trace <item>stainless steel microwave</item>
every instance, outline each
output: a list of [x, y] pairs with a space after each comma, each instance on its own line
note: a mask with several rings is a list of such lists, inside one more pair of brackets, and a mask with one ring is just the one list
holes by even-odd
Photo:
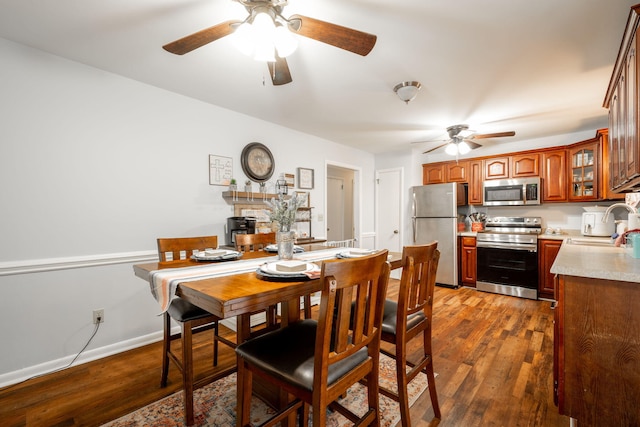
[[530, 178], [507, 179], [501, 180], [488, 180], [483, 182], [484, 194], [484, 200], [483, 205], [488, 206], [507, 206], [530, 205], [536, 205], [540, 204], [540, 196], [541, 190], [539, 177], [534, 177]]

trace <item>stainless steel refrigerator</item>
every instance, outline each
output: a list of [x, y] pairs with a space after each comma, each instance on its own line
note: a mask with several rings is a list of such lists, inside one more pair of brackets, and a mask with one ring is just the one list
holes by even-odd
[[465, 185], [456, 183], [446, 183], [411, 187], [412, 209], [412, 222], [413, 244], [425, 244], [437, 240], [440, 257], [436, 279], [436, 284], [441, 286], [457, 288], [459, 284], [458, 279], [458, 265], [457, 212], [458, 206], [467, 205], [467, 189]]

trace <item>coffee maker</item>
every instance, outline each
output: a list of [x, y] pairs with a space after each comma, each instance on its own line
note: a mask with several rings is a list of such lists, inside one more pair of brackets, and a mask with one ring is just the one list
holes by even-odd
[[235, 247], [235, 234], [255, 234], [256, 219], [252, 217], [228, 217], [225, 229], [225, 240], [227, 246]]

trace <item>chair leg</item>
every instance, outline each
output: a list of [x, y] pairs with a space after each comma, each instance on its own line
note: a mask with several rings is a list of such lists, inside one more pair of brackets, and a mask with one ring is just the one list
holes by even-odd
[[375, 369], [368, 374], [367, 379], [367, 391], [369, 408], [373, 408], [375, 410], [374, 419], [369, 425], [376, 427], [380, 427], [380, 415], [379, 392], [379, 368], [378, 364], [375, 364]]
[[431, 337], [430, 329], [428, 329], [423, 332], [424, 346], [424, 351], [425, 355], [429, 360], [429, 362], [425, 368], [426, 375], [427, 375], [429, 391], [435, 418], [441, 419], [441, 414], [438, 401], [436, 388], [432, 354]]
[[428, 386], [435, 418], [441, 419], [441, 414], [438, 401], [435, 382], [435, 377], [434, 372], [433, 365], [430, 361], [426, 368], [428, 381]]
[[253, 390], [252, 389], [252, 372], [245, 366], [244, 361], [238, 358], [237, 367], [237, 376], [238, 386], [241, 382], [241, 387], [237, 387], [237, 403], [236, 408], [238, 421], [235, 425], [244, 426], [249, 425], [251, 418], [251, 399]]
[[306, 427], [308, 426], [309, 414], [309, 405], [305, 402], [300, 409], [300, 415], [299, 424], [298, 422], [299, 427]]
[[194, 424], [193, 389], [194, 391], [193, 374], [192, 327], [190, 322], [181, 323], [182, 327], [182, 367], [184, 396], [184, 410], [185, 422], [188, 427]]
[[171, 322], [170, 317], [167, 313], [163, 313], [163, 346], [162, 363], [161, 386], [162, 388], [166, 387], [167, 383], [169, 364], [169, 357], [168, 355], [170, 350], [171, 332]]
[[303, 302], [304, 318], [307, 319], [311, 319], [311, 295], [308, 294], [303, 296]]
[[214, 324], [213, 348], [213, 367], [217, 366], [218, 362], [218, 348], [219, 342], [218, 344], [219, 328], [219, 322], [215, 321]]
[[408, 399], [408, 384], [406, 370], [406, 348], [405, 343], [396, 343], [396, 370], [398, 394], [398, 400], [401, 416], [402, 427], [411, 427], [409, 404]]

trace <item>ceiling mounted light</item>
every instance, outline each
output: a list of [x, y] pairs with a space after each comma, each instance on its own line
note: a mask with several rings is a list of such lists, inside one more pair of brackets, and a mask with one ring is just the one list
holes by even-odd
[[454, 156], [463, 155], [469, 153], [471, 149], [467, 142], [466, 142], [461, 138], [456, 136], [446, 145], [445, 150], [446, 154]]
[[421, 84], [416, 81], [406, 81], [396, 85], [393, 90], [399, 98], [407, 104], [416, 97], [417, 93], [421, 88]]
[[[272, 9], [266, 8], [256, 8], [246, 21], [240, 25], [234, 32], [233, 40], [236, 47], [243, 53], [259, 61], [276, 62], [275, 54], [277, 53], [280, 58], [285, 58], [295, 51], [297, 47], [297, 41], [296, 37], [289, 29], [289, 22], [280, 22], [280, 16], [275, 15]], [[295, 22], [291, 22], [291, 26], [295, 28]]]

